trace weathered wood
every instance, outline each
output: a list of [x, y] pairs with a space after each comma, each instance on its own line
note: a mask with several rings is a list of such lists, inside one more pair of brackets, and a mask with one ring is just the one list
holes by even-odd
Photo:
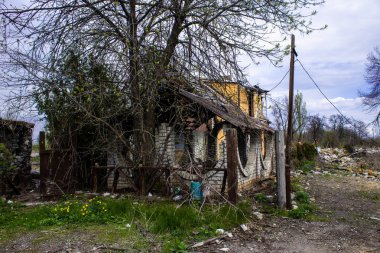
[[42, 195], [46, 194], [47, 189], [46, 186], [46, 180], [48, 179], [49, 175], [48, 164], [50, 153], [49, 151], [49, 155], [45, 155], [46, 149], [45, 136], [45, 132], [41, 131], [40, 130], [39, 137], [39, 147], [40, 167], [40, 183], [39, 190]]
[[286, 188], [285, 167], [285, 161], [284, 140], [284, 132], [282, 131], [276, 131], [275, 137], [275, 141], [276, 163], [276, 168], [277, 190], [277, 203], [280, 208], [285, 208], [286, 204]]
[[165, 194], [166, 196], [170, 196], [171, 192], [170, 191], [170, 171], [169, 169], [165, 169]]
[[227, 158], [227, 172], [228, 194], [228, 199], [230, 202], [235, 204], [237, 201], [237, 191], [238, 187], [237, 168], [238, 163], [237, 150], [237, 133], [236, 129], [227, 129], [226, 136]]
[[289, 78], [289, 94], [288, 113], [286, 147], [285, 153], [286, 163], [285, 167], [286, 189], [286, 206], [288, 209], [292, 209], [291, 196], [291, 180], [290, 176], [291, 164], [291, 148], [293, 129], [293, 110], [294, 78], [294, 67], [295, 45], [295, 36], [291, 34], [291, 51]]
[[39, 134], [39, 149], [40, 153], [41, 151], [45, 151], [46, 149], [45, 136], [45, 132], [41, 131]]
[[115, 193], [117, 189], [118, 179], [119, 181], [119, 177], [120, 171], [119, 173], [119, 168], [116, 168], [114, 171], [114, 175], [112, 189], [112, 193]]
[[223, 178], [221, 190], [221, 194], [224, 195], [226, 186], [227, 178], [227, 171], [225, 170], [224, 169]]
[[139, 183], [140, 189], [138, 190], [140, 190], [139, 194], [142, 196], [144, 196], [148, 193], [146, 193], [145, 180], [145, 168], [140, 167], [139, 170]]
[[94, 164], [96, 165], [93, 168], [92, 175], [93, 173], [93, 192], [95, 192], [95, 194], [98, 190], [98, 166], [99, 168], [98, 164]]

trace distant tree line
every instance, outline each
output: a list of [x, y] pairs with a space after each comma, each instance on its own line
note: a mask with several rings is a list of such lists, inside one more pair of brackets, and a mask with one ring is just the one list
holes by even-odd
[[[293, 122], [293, 140], [299, 142], [308, 142], [313, 143], [317, 146], [326, 147], [361, 146], [366, 145], [372, 145], [377, 144], [374, 134], [368, 132], [367, 125], [362, 121], [349, 118], [339, 114], [335, 114], [328, 117], [317, 114], [313, 115], [308, 115], [306, 108], [306, 104], [303, 98], [302, 93], [297, 91], [295, 98]], [[282, 130], [287, 130], [287, 118], [288, 98], [284, 97], [273, 101], [272, 106], [271, 105], [273, 120], [272, 125], [275, 129]]]

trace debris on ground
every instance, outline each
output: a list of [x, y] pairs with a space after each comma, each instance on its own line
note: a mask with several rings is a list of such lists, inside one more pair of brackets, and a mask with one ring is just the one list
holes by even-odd
[[[344, 149], [336, 148], [323, 148], [318, 150], [318, 166], [313, 169], [310, 173], [317, 175], [327, 175], [339, 171], [351, 173], [352, 176], [362, 177], [367, 178], [373, 181], [380, 181], [380, 159], [377, 158], [380, 157], [380, 149], [372, 148], [358, 148], [353, 151], [355, 152], [349, 153]], [[296, 176], [297, 176], [303, 173], [301, 171], [291, 173]]]
[[248, 229], [247, 225], [243, 224], [240, 225], [241, 228], [244, 232], [248, 230]]
[[216, 234], [224, 234], [225, 230], [224, 232], [224, 229], [216, 229]]
[[253, 212], [253, 215], [256, 219], [261, 220], [264, 218], [263, 214], [259, 212]]

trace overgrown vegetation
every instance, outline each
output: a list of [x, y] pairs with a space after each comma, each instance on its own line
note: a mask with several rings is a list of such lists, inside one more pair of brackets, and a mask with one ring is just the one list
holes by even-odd
[[120, 226], [139, 233], [141, 229], [151, 234], [159, 240], [164, 242], [163, 248], [165, 252], [185, 252], [188, 243], [190, 243], [194, 240], [202, 240], [208, 237], [215, 235], [217, 228], [229, 229], [240, 224], [247, 222], [250, 216], [250, 203], [245, 201], [238, 204], [238, 208], [227, 205], [204, 206], [201, 212], [195, 203], [194, 206], [185, 204], [180, 207], [173, 203], [167, 201], [155, 202], [154, 204], [144, 201], [135, 201], [129, 198], [119, 199], [109, 199], [98, 197], [88, 199], [84, 197], [76, 197], [63, 200], [53, 205], [43, 205], [35, 207], [28, 207], [12, 203], [0, 202], [0, 221], [1, 233], [9, 229], [13, 230], [16, 235], [18, 231], [40, 230], [58, 227], [74, 228], [79, 225], [84, 228], [90, 226], [102, 224], [114, 225], [115, 227]]
[[13, 170], [12, 161], [13, 163], [13, 156], [6, 146], [2, 143], [0, 143], [0, 180], [5, 177]]
[[279, 208], [273, 203], [269, 199], [267, 196], [262, 193], [257, 194], [255, 197], [256, 202], [260, 204], [262, 212], [275, 216], [283, 217], [287, 217], [296, 219], [317, 220], [323, 220], [323, 218], [316, 215], [316, 212], [319, 208], [313, 203], [311, 201], [310, 195], [304, 190], [300, 181], [300, 178], [297, 177], [292, 179], [292, 192], [294, 192], [294, 200], [296, 204], [292, 210], [287, 210]]
[[13, 163], [14, 161], [14, 157], [12, 154], [5, 145], [6, 144], [0, 143], [0, 186], [5, 186], [12, 187], [13, 185], [10, 178], [12, 173], [16, 168]]
[[316, 163], [316, 158], [318, 154], [316, 148], [313, 144], [307, 143], [296, 143], [292, 150], [292, 159], [294, 167], [298, 170], [302, 170], [305, 173], [309, 172], [315, 167]]

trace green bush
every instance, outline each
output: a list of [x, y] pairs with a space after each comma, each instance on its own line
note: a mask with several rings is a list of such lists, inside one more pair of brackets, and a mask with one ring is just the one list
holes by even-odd
[[267, 203], [268, 201], [268, 199], [266, 195], [262, 193], [258, 193], [255, 197], [255, 200], [260, 203]]
[[306, 208], [302, 206], [301, 206], [296, 209], [291, 210], [288, 212], [288, 216], [292, 218], [297, 219], [305, 218], [310, 212], [309, 208]]
[[169, 252], [178, 253], [188, 253], [189, 251], [187, 249], [188, 247], [186, 243], [180, 240], [176, 239], [168, 244]]
[[352, 145], [348, 144], [344, 144], [343, 146], [343, 150], [344, 149], [346, 153], [351, 154], [353, 154], [355, 151], [355, 149]]
[[295, 168], [301, 170], [305, 172], [309, 172], [311, 170], [315, 167], [315, 161], [318, 154], [318, 153], [314, 145], [309, 143], [297, 143], [293, 146], [291, 156], [292, 154], [292, 163]]
[[0, 143], [0, 179], [1, 179], [7, 176], [11, 171], [15, 169], [14, 165], [12, 164], [14, 160], [14, 158], [10, 151], [7, 148], [4, 143]]
[[293, 157], [300, 161], [305, 160], [314, 160], [318, 154], [316, 149], [314, 145], [309, 143], [297, 143], [296, 142], [295, 147], [293, 150]]
[[312, 161], [308, 160], [304, 160], [300, 162], [299, 169], [303, 171], [304, 173], [308, 173], [309, 172], [315, 168], [315, 162], [313, 159]]
[[310, 197], [308, 193], [303, 191], [297, 191], [295, 194], [295, 200], [299, 203], [303, 204], [307, 204], [310, 203]]

